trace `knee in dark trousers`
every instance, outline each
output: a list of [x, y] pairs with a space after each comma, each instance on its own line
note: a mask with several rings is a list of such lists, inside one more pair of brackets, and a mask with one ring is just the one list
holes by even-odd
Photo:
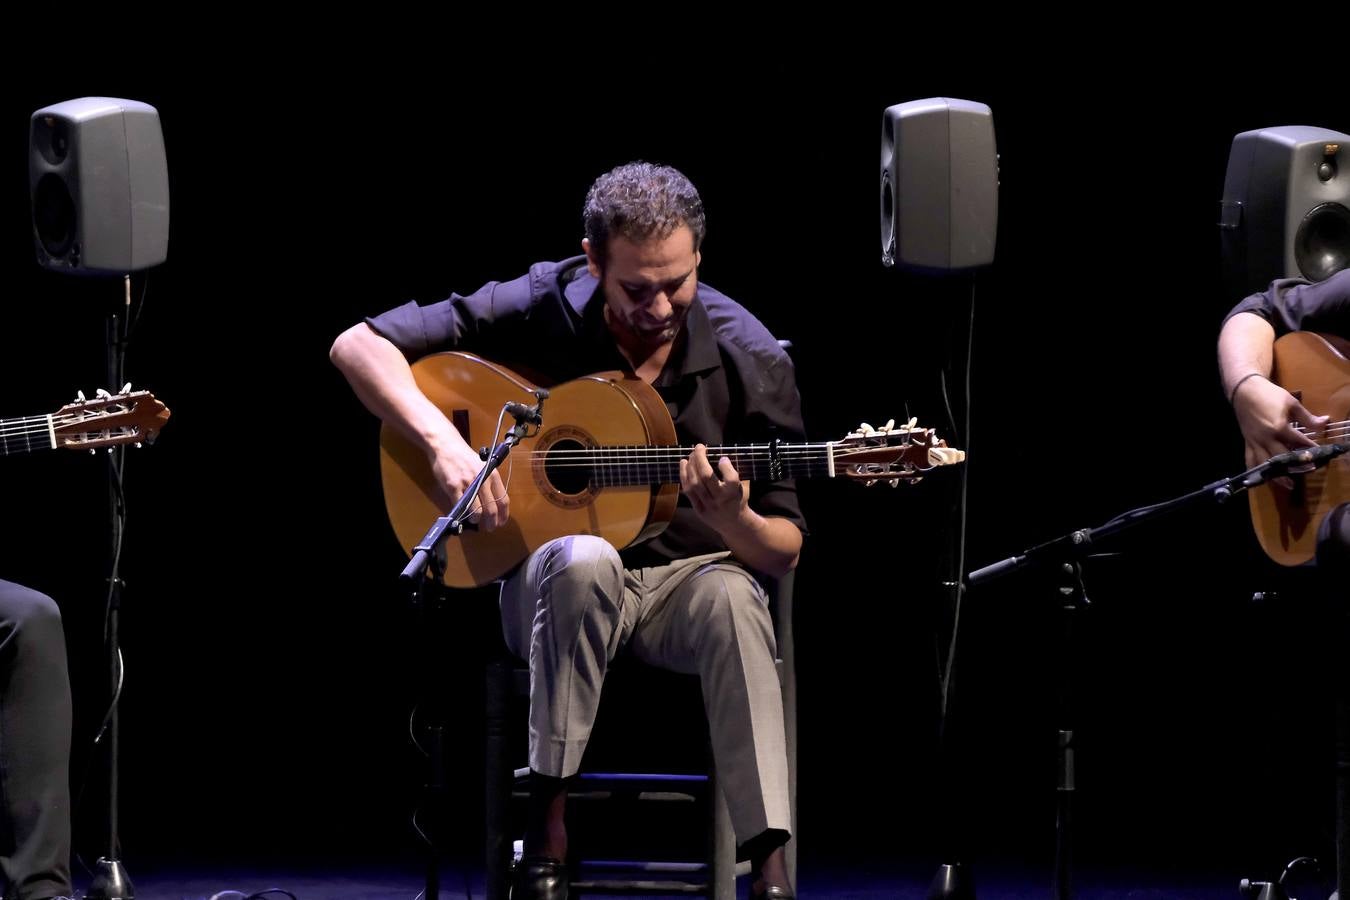
[[1350, 502], [1338, 506], [1325, 516], [1318, 529], [1316, 548], [1316, 561], [1319, 568], [1329, 577], [1337, 579], [1350, 572]]

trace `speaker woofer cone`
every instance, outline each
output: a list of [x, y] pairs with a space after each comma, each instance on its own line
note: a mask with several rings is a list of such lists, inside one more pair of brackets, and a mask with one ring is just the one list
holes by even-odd
[[1321, 204], [1311, 209], [1300, 223], [1295, 239], [1295, 260], [1300, 273], [1311, 281], [1322, 281], [1350, 265], [1350, 209], [1339, 203], [1330, 202]]
[[63, 257], [70, 251], [74, 239], [75, 209], [72, 197], [64, 181], [55, 174], [49, 173], [40, 178], [35, 192], [33, 212], [35, 228], [44, 250], [52, 257]]

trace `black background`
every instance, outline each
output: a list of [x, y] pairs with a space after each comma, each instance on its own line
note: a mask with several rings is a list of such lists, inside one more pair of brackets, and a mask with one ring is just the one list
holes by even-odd
[[[579, 45], [535, 52], [493, 39], [470, 57], [383, 44], [379, 65], [351, 44], [252, 37], [207, 53], [182, 34], [169, 55], [79, 56], [59, 65], [10, 65], [0, 125], [3, 416], [44, 412], [103, 383], [102, 318], [122, 286], [44, 273], [33, 260], [27, 194], [27, 118], [38, 107], [88, 94], [136, 98], [159, 108], [168, 152], [172, 201], [170, 260], [152, 274], [127, 373], [174, 410], [160, 443], [127, 461], [123, 839], [127, 859], [255, 860], [402, 856], [415, 846], [406, 820], [422, 776], [406, 730], [415, 690], [411, 620], [392, 580], [405, 559], [387, 526], [377, 479], [377, 428], [325, 358], [333, 337], [355, 320], [409, 299], [430, 301], [579, 251], [581, 199], [596, 174], [635, 157], [677, 165], [700, 187], [710, 217], [701, 278], [750, 306], [777, 335], [792, 339], [809, 432], [822, 439], [910, 413], [950, 434], [939, 386], [945, 364], [958, 418], [966, 286], [901, 275], [879, 265], [877, 162], [881, 110], [904, 100], [951, 95], [991, 105], [1002, 159], [998, 259], [977, 284], [970, 436], [968, 561], [974, 566], [1237, 471], [1242, 448], [1215, 374], [1213, 340], [1232, 298], [1219, 290], [1217, 203], [1233, 134], [1282, 123], [1350, 130], [1346, 101], [1311, 77], [1281, 77], [1204, 54], [1208, 41], [1142, 44], [1113, 54], [1022, 48], [973, 67], [957, 55], [892, 53], [890, 40], [819, 37], [829, 50], [781, 47], [716, 56], [637, 42], [659, 67]], [[938, 787], [936, 649], [951, 624], [941, 594], [958, 479], [948, 474], [896, 490], [820, 482], [801, 486], [812, 534], [797, 584], [803, 853], [933, 864], [944, 854], [933, 826], [942, 803], [957, 803], [971, 856], [1048, 864], [1053, 837], [1056, 652], [1053, 590], [1031, 578], [1007, 579], [969, 596], [963, 611], [954, 733], [961, 791]], [[1103, 865], [1208, 863], [1245, 873], [1301, 852], [1328, 854], [1332, 824], [1329, 662], [1337, 647], [1329, 609], [1286, 590], [1281, 603], [1254, 607], [1250, 595], [1290, 581], [1260, 557], [1243, 503], [1194, 510], [1118, 542], [1125, 556], [1092, 565], [1077, 674], [1081, 853]], [[99, 640], [107, 533], [101, 463], [57, 452], [5, 460], [4, 576], [55, 595], [65, 612], [75, 679], [77, 785], [105, 699]], [[489, 599], [477, 597], [442, 638], [438, 659], [451, 694], [457, 847], [476, 859], [479, 660], [493, 641]], [[97, 856], [100, 802], [95, 778], [76, 816], [81, 852]]]

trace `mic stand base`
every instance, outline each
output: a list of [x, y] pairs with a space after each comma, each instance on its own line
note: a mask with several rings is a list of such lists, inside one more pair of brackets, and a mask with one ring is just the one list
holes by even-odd
[[975, 890], [972, 875], [961, 863], [945, 864], [940, 866], [928, 890], [927, 900], [976, 900]]
[[1239, 892], [1245, 900], [1290, 900], [1289, 896], [1278, 882], [1253, 882], [1247, 879], [1242, 879], [1239, 886]]
[[95, 875], [88, 890], [84, 895], [84, 900], [135, 900], [134, 887], [121, 861], [100, 856], [95, 864]]

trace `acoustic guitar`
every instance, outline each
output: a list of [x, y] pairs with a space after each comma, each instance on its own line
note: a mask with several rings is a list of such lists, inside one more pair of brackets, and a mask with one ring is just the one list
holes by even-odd
[[[679, 464], [693, 449], [678, 446], [674, 426], [663, 400], [649, 384], [615, 371], [587, 376], [553, 387], [543, 409], [543, 425], [517, 445], [500, 470], [511, 505], [506, 524], [490, 532], [469, 531], [447, 541], [445, 583], [453, 587], [475, 587], [502, 578], [537, 548], [558, 537], [575, 534], [598, 535], [619, 549], [659, 533], [674, 516], [679, 492]], [[825, 477], [872, 483], [914, 482], [935, 467], [964, 461], [964, 452], [946, 446], [931, 430], [910, 424], [903, 426], [864, 427], [838, 441], [800, 444], [776, 442], [708, 448], [710, 459], [728, 455], [742, 480]], [[495, 441], [505, 403], [534, 403], [535, 385], [509, 369], [463, 352], [431, 354], [413, 364], [413, 375], [420, 389], [452, 422], [471, 447], [491, 448]], [[384, 495], [390, 520], [405, 550], [415, 546], [438, 516], [443, 515], [426, 453], [387, 424], [381, 432], [381, 465]]]

